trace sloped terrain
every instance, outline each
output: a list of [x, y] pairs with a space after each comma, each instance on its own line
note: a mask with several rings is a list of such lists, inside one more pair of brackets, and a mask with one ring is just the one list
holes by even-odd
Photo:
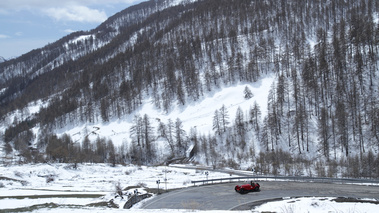
[[20, 57], [0, 64], [0, 111], [3, 155], [7, 159], [20, 154], [22, 162], [75, 162], [155, 164], [178, 159], [211, 165], [250, 169], [254, 168], [261, 173], [292, 175], [302, 174], [324, 176], [363, 177], [371, 178], [379, 176], [377, 151], [379, 146], [378, 65], [378, 2], [369, 0], [353, 1], [272, 1], [227, 0], [170, 1], [160, 0], [145, 2], [122, 11], [91, 31], [74, 33], [47, 46], [28, 53]]

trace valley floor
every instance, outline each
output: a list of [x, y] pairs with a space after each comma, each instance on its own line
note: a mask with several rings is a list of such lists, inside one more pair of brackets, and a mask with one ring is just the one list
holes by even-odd
[[[208, 178], [224, 178], [231, 177], [230, 173], [217, 172], [203, 168], [194, 169], [181, 166], [160, 166], [152, 167], [128, 165], [112, 167], [105, 164], [79, 164], [76, 169], [70, 164], [28, 164], [24, 165], [0, 166], [0, 212], [116, 212], [120, 211], [127, 212], [214, 212], [216, 211], [176, 210], [152, 210], [140, 209], [141, 204], [137, 204], [128, 210], [122, 209], [128, 198], [137, 189], [139, 193], [158, 189], [157, 180], [160, 180], [159, 190], [167, 190], [193, 186], [190, 181], [207, 179], [205, 171], [208, 171]], [[258, 207], [252, 211], [257, 212], [271, 211], [278, 212], [300, 212], [307, 210], [306, 212], [379, 212], [379, 205], [364, 203], [334, 203], [331, 198], [303, 198], [293, 199], [289, 198], [279, 202], [271, 202]], [[123, 198], [117, 195], [117, 189], [123, 189]], [[111, 204], [116, 208], [106, 207]]]

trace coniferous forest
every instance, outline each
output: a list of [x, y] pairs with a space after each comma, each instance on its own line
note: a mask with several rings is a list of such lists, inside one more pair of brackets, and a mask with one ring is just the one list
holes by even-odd
[[[115, 164], [131, 163], [152, 165], [180, 159], [184, 162], [200, 163], [218, 167], [240, 168], [247, 164], [260, 174], [379, 178], [379, 2], [374, 0], [275, 0], [271, 1], [251, 0], [209, 0], [187, 1], [175, 6], [169, 6], [170, 1], [152, 0], [126, 9], [111, 17], [97, 28], [87, 32], [76, 32], [46, 46], [0, 64], [0, 121], [4, 131], [0, 131], [5, 159], [17, 154], [17, 161], [24, 162], [108, 163]], [[180, 118], [163, 122], [156, 126], [152, 125], [152, 115], [134, 115], [129, 143], [116, 146], [114, 141], [100, 137], [93, 142], [87, 137], [82, 141], [74, 141], [68, 133], [58, 137], [54, 131], [59, 128], [86, 123], [99, 123], [131, 116], [141, 105], [145, 98], [151, 97], [156, 108], [168, 112], [176, 105], [184, 106], [199, 100], [207, 93], [243, 82], [253, 83], [268, 75], [276, 76], [267, 97], [268, 115], [262, 118], [260, 104], [252, 103], [249, 112], [239, 110], [232, 112], [223, 107], [215, 110], [212, 122], [214, 131], [210, 133], [185, 132]], [[171, 155], [164, 159], [159, 155], [156, 144], [157, 140], [166, 142]], [[31, 115], [24, 110], [27, 105], [42, 100], [45, 104], [41, 105], [39, 112]], [[248, 87], [244, 92], [246, 100], [252, 97]], [[17, 111], [20, 116], [10, 116]], [[37, 127], [39, 132], [31, 131]], [[191, 152], [186, 154], [191, 146]]]

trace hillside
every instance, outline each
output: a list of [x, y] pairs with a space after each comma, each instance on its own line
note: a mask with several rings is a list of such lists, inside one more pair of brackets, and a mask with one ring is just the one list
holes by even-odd
[[20, 161], [91, 162], [157, 164], [175, 159], [185, 159], [192, 162], [218, 166], [253, 168], [262, 173], [299, 175], [379, 177], [377, 152], [379, 147], [378, 56], [379, 34], [379, 3], [371, 0], [349, 1], [305, 1], [299, 0], [279, 1], [225, 0], [159, 0], [145, 2], [121, 11], [92, 31], [73, 33], [47, 46], [0, 64], [0, 112], [3, 155], [7, 157], [18, 155]]

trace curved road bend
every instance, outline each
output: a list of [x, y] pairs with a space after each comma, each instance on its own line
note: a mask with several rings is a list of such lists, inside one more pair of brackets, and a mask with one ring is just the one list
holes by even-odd
[[177, 190], [167, 193], [162, 194], [147, 202], [141, 207], [145, 209], [187, 209], [210, 210], [250, 210], [255, 205], [266, 201], [278, 199], [285, 197], [342, 197], [365, 198], [370, 198], [379, 199], [379, 186], [370, 186], [346, 184], [290, 182], [260, 181], [261, 188], [261, 192], [253, 192], [242, 195], [234, 191], [234, 185], [243, 183], [230, 183], [193, 187]]

